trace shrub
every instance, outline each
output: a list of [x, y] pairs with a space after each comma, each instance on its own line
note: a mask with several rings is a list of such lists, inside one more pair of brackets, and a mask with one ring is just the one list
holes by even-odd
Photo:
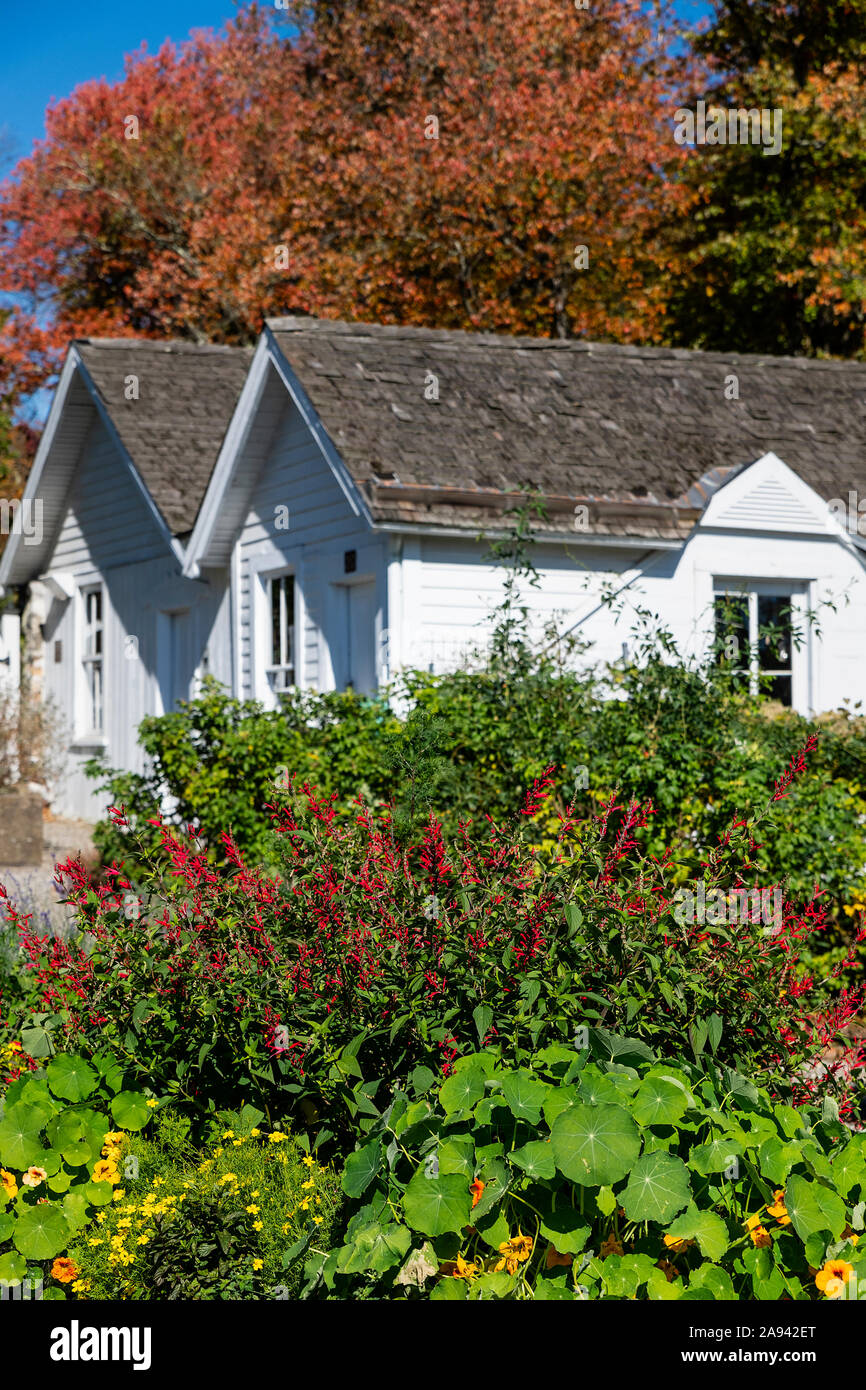
[[198, 1152], [185, 1136], [189, 1125], [169, 1111], [159, 1114], [155, 1136], [147, 1142], [137, 1138], [125, 1145], [124, 1156], [134, 1159], [135, 1176], [126, 1180], [119, 1200], [97, 1215], [96, 1221], [80, 1233], [70, 1255], [81, 1272], [81, 1293], [91, 1299], [189, 1300], [294, 1298], [300, 1288], [304, 1254], [328, 1251], [330, 1234], [343, 1205], [338, 1176], [282, 1131], [261, 1132], [256, 1125], [263, 1115], [249, 1106], [237, 1115], [224, 1114], [209, 1143]]
[[577, 1052], [554, 1044], [517, 1069], [503, 1062], [499, 1048], [462, 1057], [445, 1083], [398, 1090], [346, 1164], [342, 1185], [354, 1204], [343, 1245], [308, 1262], [306, 1294], [339, 1298], [489, 1299], [812, 1300], [866, 1293], [866, 1257], [861, 1246], [866, 1200], [866, 1135], [847, 1130], [830, 1100], [819, 1110], [790, 1108], [730, 1069], [711, 1065], [702, 1071], [689, 1061], [660, 1062], [641, 1042], [590, 1030], [587, 1049]]
[[110, 1053], [100, 1053], [88, 1061], [78, 1054], [59, 1053], [43, 1068], [22, 1076], [6, 1088], [0, 1130], [0, 1277], [13, 1286], [25, 1281], [47, 1283], [43, 1297], [64, 1299], [63, 1287], [77, 1276], [76, 1266], [63, 1255], [76, 1233], [88, 1220], [94, 1209], [110, 1204], [120, 1176], [119, 1161], [120, 1147], [127, 1134], [144, 1129], [152, 1113], [143, 1093], [125, 1088], [123, 1073]]
[[71, 1046], [109, 1044], [166, 1094], [195, 1106], [234, 1104], [239, 1093], [268, 1106], [308, 1098], [334, 1129], [367, 1108], [378, 1089], [421, 1067], [446, 1073], [454, 1058], [494, 1040], [516, 1064], [547, 1043], [569, 1041], [587, 1024], [632, 1032], [667, 1056], [711, 1057], [800, 1102], [817, 1088], [838, 1092], [847, 1110], [853, 1107], [861, 1049], [825, 1062], [828, 1047], [861, 1005], [862, 987], [831, 995], [797, 966], [802, 945], [823, 931], [825, 920], [818, 893], [801, 908], [782, 895], [775, 921], [684, 921], [675, 887], [691, 874], [712, 895], [760, 888], [752, 860], [763, 826], [778, 817], [805, 759], [801, 753], [780, 777], [765, 810], [751, 822], [736, 821], [702, 865], [650, 858], [636, 844], [653, 808], [610, 801], [589, 821], [563, 820], [553, 852], [539, 852], [523, 825], [548, 813], [550, 773], [525, 795], [520, 823], [448, 844], [432, 819], [419, 846], [406, 848], [394, 837], [390, 817], [358, 806], [350, 819], [313, 794], [289, 795], [273, 811], [285, 858], [285, 881], [248, 870], [229, 836], [223, 837], [231, 871], [213, 866], [202, 852], [164, 828], [160, 855], [143, 854], [135, 872], [148, 891], [142, 916], [129, 915], [130, 881], [115, 867], [96, 889], [78, 862], [63, 867], [81, 931], [76, 941], [41, 937], [23, 920], [20, 936], [29, 962], [33, 1010], [48, 1011]]

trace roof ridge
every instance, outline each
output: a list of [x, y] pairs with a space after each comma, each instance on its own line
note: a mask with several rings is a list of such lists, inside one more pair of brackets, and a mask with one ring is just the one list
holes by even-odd
[[399, 325], [309, 317], [297, 315], [266, 318], [266, 327], [275, 333], [292, 333], [327, 336], [367, 336], [381, 340], [410, 339], [460, 343], [468, 347], [474, 345], [503, 350], [545, 350], [650, 360], [740, 362], [769, 368], [794, 366], [802, 370], [838, 370], [847, 368], [866, 370], [866, 361], [731, 351], [611, 342], [578, 338], [564, 339], [413, 325]]

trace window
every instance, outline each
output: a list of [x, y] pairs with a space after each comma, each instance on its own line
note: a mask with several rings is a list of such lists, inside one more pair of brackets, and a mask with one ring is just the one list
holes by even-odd
[[104, 713], [103, 692], [104, 686], [103, 663], [104, 650], [103, 597], [101, 586], [93, 586], [82, 591], [83, 611], [83, 642], [82, 657], [85, 680], [85, 713], [86, 733], [102, 733], [104, 725]]
[[718, 661], [729, 666], [735, 679], [748, 686], [752, 693], [761, 692], [791, 708], [793, 701], [793, 669], [794, 635], [792, 627], [792, 593], [765, 592], [752, 589], [746, 592], [716, 592], [714, 599], [715, 635]]
[[272, 689], [277, 693], [286, 691], [295, 684], [295, 597], [294, 576], [290, 574], [271, 577], [269, 581], [270, 645], [271, 663], [266, 669]]

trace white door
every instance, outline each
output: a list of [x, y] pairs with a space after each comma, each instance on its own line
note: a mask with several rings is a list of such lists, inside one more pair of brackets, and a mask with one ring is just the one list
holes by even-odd
[[372, 694], [376, 688], [375, 645], [375, 629], [376, 609], [374, 580], [341, 586], [344, 594], [343, 607], [344, 619], [343, 623], [344, 643], [343, 663], [344, 677], [342, 686], [364, 694]]

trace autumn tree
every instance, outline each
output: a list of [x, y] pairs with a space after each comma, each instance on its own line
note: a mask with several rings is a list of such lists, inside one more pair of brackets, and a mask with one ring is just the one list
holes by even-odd
[[866, 346], [866, 0], [718, 0], [708, 31], [694, 42], [714, 74], [709, 84], [691, 94], [723, 107], [780, 109], [783, 135], [781, 153], [768, 156], [756, 145], [705, 145], [688, 163], [686, 177], [698, 200], [676, 243], [686, 268], [673, 287], [668, 324], [672, 339], [686, 346], [782, 353], [863, 356]]
[[0, 372], [9, 390], [30, 391], [49, 376], [66, 341], [76, 335], [130, 334], [242, 342], [254, 337], [264, 316], [288, 312], [405, 323], [651, 341], [660, 337], [671, 226], [692, 196], [677, 177], [687, 153], [672, 141], [673, 92], [685, 79], [685, 59], [671, 57], [665, 15], [649, 20], [639, 0], [617, 0], [587, 9], [559, 0], [346, 0], [339, 5], [298, 5], [284, 29], [252, 6], [218, 34], [198, 33], [181, 46], [131, 56], [120, 83], [88, 82], [48, 111], [45, 136], [0, 189], [0, 290], [16, 295], [16, 308], [0, 332]]

